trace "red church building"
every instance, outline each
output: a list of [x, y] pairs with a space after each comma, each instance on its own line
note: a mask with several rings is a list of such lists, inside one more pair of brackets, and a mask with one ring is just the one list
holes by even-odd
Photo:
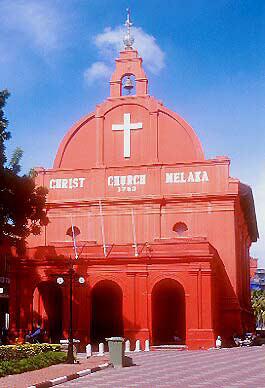
[[[201, 143], [191, 126], [181, 117], [148, 94], [148, 80], [137, 51], [132, 47], [133, 41], [129, 29], [124, 41], [125, 47], [116, 61], [116, 68], [110, 80], [110, 96], [68, 131], [60, 145], [51, 169], [37, 168], [36, 184], [48, 187], [47, 212], [50, 223], [43, 228], [41, 235], [29, 238], [26, 256], [17, 259], [10, 276], [10, 329], [23, 334], [34, 325], [41, 324], [53, 342], [67, 337], [69, 321], [69, 284], [67, 280], [60, 286], [55, 280], [67, 274], [70, 254], [73, 260], [76, 277], [73, 282], [73, 333], [84, 344], [101, 342], [106, 336], [119, 335], [132, 341], [149, 339], [152, 344], [173, 344], [175, 336], [190, 349], [208, 348], [214, 345], [217, 335], [228, 341], [234, 333], [253, 330], [253, 317], [250, 302], [249, 273], [249, 247], [259, 238], [251, 188], [229, 175], [230, 161], [228, 157], [205, 158]], [[78, 276], [85, 278], [83, 285], [78, 282]], [[68, 232], [75, 230], [75, 238]]]

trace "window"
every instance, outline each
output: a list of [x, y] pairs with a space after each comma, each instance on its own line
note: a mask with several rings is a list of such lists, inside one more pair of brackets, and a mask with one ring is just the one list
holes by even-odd
[[79, 228], [75, 226], [72, 226], [68, 228], [66, 232], [67, 233], [65, 234], [73, 239], [77, 237], [80, 233], [80, 229]]
[[173, 227], [173, 231], [177, 233], [178, 236], [183, 236], [188, 229], [187, 225], [183, 222], [177, 222]]

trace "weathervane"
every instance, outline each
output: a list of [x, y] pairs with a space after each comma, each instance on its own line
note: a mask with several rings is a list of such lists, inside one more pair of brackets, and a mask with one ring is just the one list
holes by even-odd
[[129, 8], [125, 11], [127, 11], [127, 18], [125, 23], [125, 27], [127, 27], [127, 30], [125, 35], [123, 41], [125, 45], [125, 50], [132, 50], [133, 48], [132, 46], [134, 42], [134, 39], [132, 35], [131, 37], [131, 28], [133, 24], [131, 21], [130, 16], [130, 10]]

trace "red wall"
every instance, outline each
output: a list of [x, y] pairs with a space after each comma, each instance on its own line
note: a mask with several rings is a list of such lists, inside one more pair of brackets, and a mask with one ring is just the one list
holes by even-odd
[[[80, 258], [77, 267], [86, 277], [87, 282], [83, 289], [77, 288], [75, 296], [75, 314], [76, 334], [85, 342], [90, 340], [91, 308], [91, 293], [99, 281], [111, 280], [120, 285], [123, 295], [123, 312], [125, 336], [134, 339], [153, 339], [152, 290], [161, 279], [172, 279], [177, 281], [185, 296], [186, 344], [191, 348], [196, 348], [213, 346], [217, 335], [224, 335], [227, 340], [235, 333], [251, 327], [251, 314], [249, 298], [249, 248], [251, 241], [239, 199], [239, 181], [230, 177], [229, 170], [230, 161], [226, 156], [205, 161], [200, 142], [193, 129], [177, 114], [164, 107], [162, 103], [147, 94], [147, 79], [136, 51], [122, 52], [116, 63], [116, 69], [111, 80], [111, 97], [96, 107], [95, 112], [83, 118], [68, 131], [59, 148], [52, 169], [37, 168], [36, 183], [48, 187], [47, 209], [50, 222], [43, 230], [40, 236], [31, 236], [28, 241], [28, 259], [22, 263], [25, 272], [32, 271], [26, 288], [28, 301], [25, 316], [33, 314], [30, 299], [39, 282], [50, 280], [53, 273], [65, 270], [66, 257], [73, 253], [71, 237], [65, 235], [72, 222], [80, 231], [77, 241]], [[130, 114], [130, 123], [140, 123], [141, 128], [130, 130], [130, 156], [124, 155], [124, 131], [113, 130], [111, 126], [123, 124], [126, 115]], [[126, 74], [134, 74], [136, 78], [136, 96], [121, 96], [121, 79]], [[63, 328], [66, 335], [68, 318], [67, 294], [64, 289]], [[187, 224], [187, 229], [181, 237], [172, 228], [178, 221]], [[13, 325], [22, 328], [29, 324], [22, 318]], [[17, 308], [24, 302], [14, 299], [17, 292], [14, 288], [12, 297]], [[102, 246], [104, 242], [108, 245], [106, 250], [108, 257], [104, 258]], [[137, 241], [137, 257], [133, 245]], [[21, 278], [18, 288], [24, 284]]]

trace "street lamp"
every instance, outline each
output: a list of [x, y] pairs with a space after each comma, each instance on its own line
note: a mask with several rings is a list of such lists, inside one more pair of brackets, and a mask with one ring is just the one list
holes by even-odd
[[[70, 279], [69, 280], [69, 324], [68, 343], [68, 347], [67, 358], [66, 363], [70, 364], [74, 364], [73, 343], [73, 324], [72, 326], [73, 318], [73, 305], [72, 301], [73, 291], [73, 280], [76, 274], [75, 270], [73, 266], [73, 260], [71, 256], [70, 255], [69, 262], [69, 268], [67, 273], [65, 276]], [[63, 285], [65, 280], [64, 280], [63, 276], [59, 276], [56, 281], [58, 285]], [[78, 279], [79, 284], [80, 284], [84, 285], [85, 281], [84, 277], [80, 276]]]
[[64, 281], [63, 277], [58, 277], [57, 280], [57, 284], [61, 285], [65, 282]]

